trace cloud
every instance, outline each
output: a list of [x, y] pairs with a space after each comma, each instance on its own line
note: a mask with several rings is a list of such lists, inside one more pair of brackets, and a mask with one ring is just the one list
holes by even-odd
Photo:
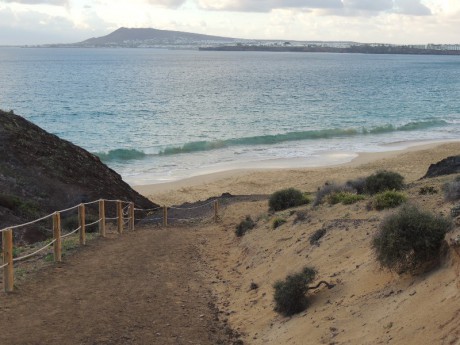
[[395, 0], [395, 8], [396, 12], [403, 14], [419, 16], [423, 16], [430, 15], [432, 14], [431, 10], [420, 2], [420, 0]]
[[330, 8], [341, 8], [343, 5], [341, 0], [197, 0], [199, 6], [203, 9], [209, 10], [224, 11], [258, 12], [269, 12], [275, 9], [291, 9], [295, 8], [302, 9], [314, 9], [321, 8], [325, 9]]
[[[196, 0], [199, 7], [205, 10], [220, 11], [251, 12], [271, 12], [272, 10], [287, 9], [316, 10], [320, 10], [319, 14], [328, 15], [351, 16], [374, 16], [383, 13], [396, 13], [408, 15], [432, 15], [431, 10], [419, 0]], [[181, 3], [181, 0], [150, 0], [150, 3]]]
[[162, 7], [171, 8], [178, 8], [183, 5], [186, 1], [187, 0], [146, 0], [147, 3], [153, 5], [157, 5]]
[[3, 0], [4, 2], [9, 3], [16, 3], [28, 5], [41, 5], [43, 4], [61, 6], [68, 6], [70, 1], [66, 0]]
[[101, 36], [108, 33], [107, 28], [108, 24], [95, 15], [84, 18], [84, 22], [88, 25], [81, 25], [81, 23], [77, 23], [70, 17], [48, 14], [39, 12], [35, 8], [22, 11], [18, 11], [8, 8], [0, 8], [0, 39], [0, 45], [27, 45], [61, 43], [69, 43], [78, 42], [93, 36]]
[[343, 0], [344, 8], [351, 10], [360, 10], [376, 12], [385, 11], [391, 10], [393, 6], [393, 0], [371, 0], [373, 1], [365, 0]]

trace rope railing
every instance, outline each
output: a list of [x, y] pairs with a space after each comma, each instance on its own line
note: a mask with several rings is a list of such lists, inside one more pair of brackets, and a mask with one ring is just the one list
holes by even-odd
[[96, 200], [94, 201], [83, 203], [83, 204], [87, 206], [90, 205], [98, 203], [100, 200]]
[[[218, 200], [213, 200], [197, 206], [184, 207], [170, 206], [172, 207], [163, 206], [147, 209], [135, 208], [134, 203], [121, 200], [112, 200], [102, 199], [83, 203], [50, 214], [29, 222], [0, 229], [0, 233], [2, 237], [3, 261], [0, 266], [3, 271], [3, 283], [5, 292], [9, 292], [13, 291], [14, 285], [14, 263], [28, 259], [53, 246], [52, 252], [56, 263], [62, 261], [62, 240], [78, 232], [80, 245], [86, 245], [86, 228], [99, 224], [99, 234], [102, 238], [106, 236], [106, 221], [116, 221], [118, 233], [122, 233], [126, 227], [129, 231], [134, 231], [134, 227], [135, 221], [156, 221], [163, 224], [163, 226], [167, 226], [169, 221], [192, 221], [205, 218], [210, 214], [199, 217], [196, 216], [196, 210], [214, 205], [214, 220], [218, 221]], [[53, 232], [53, 238], [50, 242], [36, 250], [20, 257], [13, 258], [13, 231], [52, 218], [52, 230], [46, 229], [49, 232]], [[61, 222], [61, 215], [68, 212], [78, 210], [78, 227], [70, 232], [63, 234]], [[94, 205], [99, 204], [99, 215], [98, 220], [86, 224], [86, 206]], [[116, 203], [116, 217], [105, 217], [105, 203]], [[145, 212], [140, 218], [135, 218], [135, 212]], [[184, 218], [184, 214], [180, 215], [179, 212], [186, 212]], [[91, 213], [95, 211], [94, 208], [90, 208]], [[204, 211], [200, 211], [202, 216]], [[69, 215], [64, 219], [68, 219]], [[168, 216], [168, 211], [171, 212]]]
[[92, 226], [99, 223], [100, 221], [101, 223], [102, 218], [98, 220], [89, 224], [86, 224], [87, 227]]
[[43, 247], [37, 250], [32, 253], [22, 256], [23, 257], [14, 258], [13, 261], [14, 262], [20, 261], [26, 259], [35, 255], [44, 250], [52, 245], [56, 242], [56, 239], [55, 239]]
[[207, 206], [212, 205], [216, 202], [215, 201], [211, 201], [209, 202], [201, 205], [189, 207], [169, 207], [170, 209], [179, 210], [192, 210], [202, 208]]
[[162, 207], [156, 207], [158, 208], [144, 209], [134, 208], [135, 211], [143, 211], [147, 212], [152, 211], [156, 211], [162, 209]]
[[18, 228], [23, 227], [34, 224], [41, 221], [49, 218], [53, 216], [53, 214], [49, 214], [51, 215], [48, 215], [38, 219], [25, 223], [18, 225], [13, 226], [5, 228], [0, 230], [0, 233], [9, 230], [13, 230]]
[[62, 214], [63, 213], [76, 209], [78, 209], [79, 205], [78, 205], [62, 210], [56, 212], [58, 212]]
[[74, 234], [80, 230], [82, 228], [80, 227], [76, 228], [78, 229], [73, 230], [73, 231], [61, 236], [61, 239], [68, 237]]

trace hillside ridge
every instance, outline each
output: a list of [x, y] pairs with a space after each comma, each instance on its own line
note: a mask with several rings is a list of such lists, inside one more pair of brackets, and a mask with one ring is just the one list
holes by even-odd
[[16, 115], [12, 112], [5, 112], [0, 110], [0, 228], [22, 223], [56, 211], [82, 203], [102, 198], [132, 201], [140, 208], [150, 208], [158, 206], [135, 191], [126, 183], [122, 179], [120, 175], [101, 162], [99, 158], [80, 147], [49, 133], [20, 116]]

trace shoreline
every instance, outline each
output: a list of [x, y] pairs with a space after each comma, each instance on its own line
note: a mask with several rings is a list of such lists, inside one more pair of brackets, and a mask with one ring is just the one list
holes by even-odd
[[[165, 182], [140, 185], [134, 185], [131, 187], [141, 194], [155, 200], [159, 199], [164, 200], [182, 200], [172, 196], [176, 194], [182, 194], [184, 197], [183, 201], [192, 201], [187, 194], [205, 197], [205, 195], [210, 196], [219, 184], [222, 186], [222, 191], [219, 195], [225, 192], [232, 192], [228, 189], [236, 189], [240, 190], [245, 188], [229, 188], [230, 186], [234, 187], [238, 184], [242, 185], [251, 181], [252, 184], [263, 186], [265, 191], [268, 185], [274, 185], [271, 181], [278, 175], [285, 175], [313, 173], [320, 176], [322, 171], [328, 173], [323, 175], [330, 175], [331, 171], [346, 170], [359, 170], [358, 167], [368, 165], [372, 165], [383, 160], [394, 159], [406, 154], [417, 153], [425, 150], [434, 151], [442, 147], [451, 145], [459, 148], [460, 153], [460, 140], [453, 141], [421, 142], [414, 142], [408, 146], [406, 141], [405, 148], [376, 152], [345, 153], [356, 156], [350, 160], [333, 164], [317, 166], [304, 166], [300, 163], [304, 160], [296, 158], [283, 160], [274, 160], [278, 166], [276, 167], [253, 166], [260, 162], [249, 164], [245, 167], [239, 167], [234, 165], [225, 170], [201, 174], [182, 179]], [[455, 152], [455, 149], [451, 150], [446, 150]], [[281, 181], [277, 181], [278, 186]], [[247, 188], [248, 191], [253, 188]]]

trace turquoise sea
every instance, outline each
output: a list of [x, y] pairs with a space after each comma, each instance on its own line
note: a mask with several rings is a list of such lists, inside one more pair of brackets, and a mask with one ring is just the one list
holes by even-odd
[[309, 166], [325, 165], [349, 161], [359, 152], [376, 152], [404, 148], [416, 142], [460, 139], [460, 56], [372, 55], [346, 54], [243, 52], [211, 52], [145, 49], [98, 49], [0, 48], [0, 108], [14, 111], [45, 129], [94, 153], [132, 184], [152, 183], [178, 179], [208, 172], [247, 167]]

